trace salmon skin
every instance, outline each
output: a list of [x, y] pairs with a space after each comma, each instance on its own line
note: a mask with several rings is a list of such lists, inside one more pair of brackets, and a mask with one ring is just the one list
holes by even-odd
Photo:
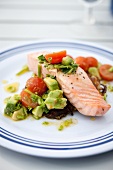
[[[41, 64], [42, 68], [42, 73], [43, 77], [46, 77], [46, 74], [48, 74], [56, 76], [56, 78], [59, 84], [65, 95], [72, 105], [75, 106], [78, 111], [82, 114], [88, 116], [101, 116], [105, 114], [110, 108], [111, 106], [108, 104], [106, 102], [95, 87], [92, 82], [89, 78], [85, 71], [82, 68], [78, 67], [75, 74], [64, 74], [63, 72], [59, 71], [57, 71], [57, 69], [48, 69], [44, 67], [44, 64]], [[39, 52], [31, 54], [29, 54], [27, 58], [28, 60], [28, 66], [30, 70], [37, 74], [37, 67], [39, 63], [37, 57], [41, 55], [45, 55], [49, 53], [50, 52], [43, 51], [45, 52]]]

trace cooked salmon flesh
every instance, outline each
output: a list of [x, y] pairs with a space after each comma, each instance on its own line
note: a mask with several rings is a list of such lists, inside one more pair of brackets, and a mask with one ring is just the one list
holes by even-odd
[[[56, 76], [56, 78], [59, 84], [65, 95], [72, 105], [76, 107], [77, 110], [82, 114], [88, 116], [101, 116], [105, 114], [110, 108], [111, 107], [103, 98], [93, 84], [86, 73], [82, 68], [78, 67], [76, 73], [74, 74], [65, 74], [62, 72], [55, 69], [48, 70], [48, 69], [44, 67], [44, 64], [40, 64], [42, 65], [42, 73], [43, 77], [46, 77], [46, 74], [50, 74]], [[27, 58], [28, 60], [28, 66], [30, 70], [37, 74], [37, 67], [39, 63], [37, 57], [41, 55], [45, 55], [49, 53], [50, 52], [43, 51], [45, 52], [40, 52], [29, 54]]]

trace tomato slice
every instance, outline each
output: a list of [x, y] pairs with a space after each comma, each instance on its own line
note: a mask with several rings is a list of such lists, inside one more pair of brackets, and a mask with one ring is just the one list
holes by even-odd
[[92, 57], [86, 57], [86, 61], [90, 68], [91, 67], [97, 67], [98, 66], [98, 62], [96, 58]]
[[102, 79], [109, 81], [112, 81], [113, 79], [113, 72], [110, 72], [109, 70], [112, 66], [108, 64], [104, 64], [100, 66], [99, 69], [100, 77], [101, 75]]
[[39, 104], [37, 102], [33, 102], [31, 98], [31, 95], [24, 90], [23, 89], [21, 93], [20, 93], [22, 105], [26, 107], [36, 108], [35, 107]]
[[44, 81], [42, 81], [44, 80], [38, 77], [32, 77], [27, 80], [26, 85], [27, 89], [34, 93], [38, 94], [40, 96], [47, 91], [47, 87]]
[[53, 64], [57, 64], [62, 62], [62, 58], [65, 57], [66, 57], [66, 50], [63, 51], [57, 52], [56, 52], [48, 54], [45, 55], [46, 60], [50, 63]]
[[75, 57], [75, 62], [80, 65], [78, 66], [80, 67], [85, 71], [87, 71], [89, 67], [88, 63], [86, 62], [86, 58], [81, 56], [80, 56], [76, 58]]

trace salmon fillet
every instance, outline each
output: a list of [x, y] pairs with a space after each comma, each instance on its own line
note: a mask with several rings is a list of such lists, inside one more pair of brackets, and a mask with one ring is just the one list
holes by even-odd
[[[59, 84], [65, 95], [72, 105], [75, 106], [78, 111], [82, 114], [88, 116], [101, 116], [105, 114], [110, 108], [111, 106], [108, 104], [106, 102], [95, 87], [84, 70], [82, 68], [78, 67], [76, 73], [74, 74], [65, 74], [55, 69], [47, 70], [48, 69], [44, 67], [44, 64], [40, 64], [42, 65], [42, 73], [43, 77], [46, 77], [46, 74], [50, 74], [56, 76], [56, 78], [59, 83]], [[29, 54], [28, 57], [28, 66], [30, 70], [37, 74], [37, 68], [38, 62], [37, 57], [43, 54], [44, 55], [48, 54], [50, 52], [43, 51], [45, 52]]]

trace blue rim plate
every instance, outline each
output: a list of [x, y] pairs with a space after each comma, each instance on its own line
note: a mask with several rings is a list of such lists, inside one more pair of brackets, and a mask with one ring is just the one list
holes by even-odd
[[[54, 127], [44, 127], [41, 123], [47, 119], [43, 118], [40, 120], [32, 120], [31, 118], [20, 122], [15, 122], [3, 116], [3, 107], [4, 109], [3, 101], [5, 97], [10, 96], [3, 90], [4, 86], [3, 84], [1, 90], [2, 95], [1, 96], [2, 100], [1, 107], [1, 115], [0, 113], [1, 121], [1, 145], [7, 148], [11, 149], [15, 151], [32, 155], [46, 157], [59, 158], [81, 157], [86, 156], [93, 155], [105, 152], [113, 149], [113, 118], [112, 114], [113, 112], [113, 108], [111, 107], [110, 111], [100, 118], [96, 118], [96, 121], [91, 121], [91, 119], [82, 115], [78, 112], [74, 114], [74, 118], [78, 119], [78, 125], [70, 127], [61, 132], [60, 132]], [[75, 57], [79, 55], [88, 56], [94, 56], [103, 63], [113, 64], [113, 54], [112, 50], [110, 50], [93, 45], [89, 43], [78, 42], [72, 41], [40, 41], [40, 42], [24, 45], [6, 50], [1, 53], [0, 61], [1, 60], [0, 67], [1, 65], [0, 72], [4, 72], [1, 76], [0, 80], [6, 79], [10, 82], [11, 81], [16, 81], [17, 79], [15, 76], [16, 71], [21, 68], [22, 64], [27, 63], [26, 58], [27, 54], [31, 53], [31, 52], [47, 50], [52, 51], [56, 51], [66, 49], [69, 54]], [[23, 85], [20, 87], [20, 91], [24, 86], [27, 79], [32, 73], [25, 75], [18, 80]], [[108, 96], [108, 102], [113, 105], [111, 92]], [[72, 117], [68, 116], [64, 119]], [[10, 69], [12, 71], [6, 71]]]

